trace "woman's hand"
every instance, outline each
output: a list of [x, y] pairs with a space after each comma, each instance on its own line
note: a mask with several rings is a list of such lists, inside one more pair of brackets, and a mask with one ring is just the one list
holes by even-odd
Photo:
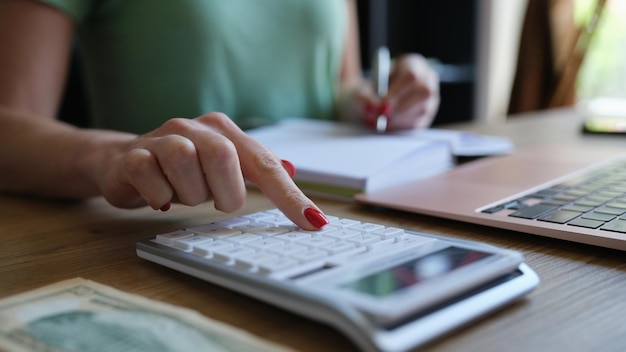
[[377, 116], [383, 112], [388, 112], [387, 130], [397, 130], [428, 127], [432, 122], [438, 109], [440, 100], [439, 91], [439, 81], [438, 74], [428, 64], [423, 56], [416, 54], [409, 54], [397, 58], [394, 62], [390, 76], [388, 94], [382, 98], [376, 95], [370, 82], [360, 87], [355, 94], [355, 99], [366, 124], [374, 127]]
[[156, 130], [104, 151], [104, 161], [96, 172], [97, 183], [104, 197], [112, 204], [119, 207], [135, 207], [147, 205], [155, 209], [168, 210], [170, 202], [178, 202], [188, 205], [196, 205], [209, 200], [214, 200], [216, 209], [227, 212], [235, 211], [244, 205], [246, 193], [245, 179], [252, 182], [288, 217], [302, 228], [310, 230], [321, 228], [328, 222], [322, 212], [299, 189], [291, 179], [295, 171], [290, 163], [279, 159], [269, 150], [243, 132], [226, 115], [219, 113], [210, 113], [194, 119], [177, 118], [169, 120]]

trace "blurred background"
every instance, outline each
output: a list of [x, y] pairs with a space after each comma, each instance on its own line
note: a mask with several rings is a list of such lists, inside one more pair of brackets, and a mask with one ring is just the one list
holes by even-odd
[[436, 122], [440, 124], [469, 121], [486, 122], [504, 120], [510, 115], [546, 109], [581, 105], [590, 102], [608, 102], [621, 108], [626, 100], [626, 0], [452, 0], [428, 1], [373, 0], [357, 0], [360, 24], [362, 61], [365, 69], [369, 69], [369, 63], [378, 45], [387, 45], [393, 55], [406, 52], [419, 52], [431, 60], [440, 73], [442, 103]]

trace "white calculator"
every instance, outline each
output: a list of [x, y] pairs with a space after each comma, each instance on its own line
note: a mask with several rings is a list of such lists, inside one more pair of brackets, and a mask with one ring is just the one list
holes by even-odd
[[137, 242], [137, 253], [139, 257], [239, 292], [335, 327], [353, 341], [363, 351], [404, 351], [421, 345], [472, 320], [525, 295], [538, 285], [540, 279], [524, 262], [519, 253], [480, 243], [459, 240], [349, 219], [328, 216], [330, 223], [319, 231], [305, 231], [294, 224], [277, 209], [273, 209], [162, 234]]

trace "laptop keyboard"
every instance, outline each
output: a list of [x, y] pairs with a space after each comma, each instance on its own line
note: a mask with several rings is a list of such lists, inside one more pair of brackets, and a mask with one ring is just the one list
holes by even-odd
[[616, 232], [626, 233], [626, 180], [626, 161], [621, 161], [590, 173], [544, 189], [505, 203], [483, 210], [483, 213], [495, 214], [505, 211], [509, 216], [537, 221], [541, 221]]

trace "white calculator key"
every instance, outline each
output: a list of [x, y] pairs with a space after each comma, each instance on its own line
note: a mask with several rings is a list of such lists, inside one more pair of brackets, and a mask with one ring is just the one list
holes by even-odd
[[272, 248], [278, 246], [284, 245], [289, 242], [269, 237], [271, 238], [262, 238], [252, 241], [246, 243], [247, 246], [256, 247], [254, 248], [263, 249]]
[[365, 245], [372, 244], [381, 240], [381, 237], [379, 236], [367, 233], [362, 233], [348, 238], [345, 240], [350, 241], [361, 245]]
[[185, 230], [200, 234], [204, 234], [209, 235], [215, 238], [227, 237], [228, 236], [241, 234], [241, 231], [222, 227], [213, 224], [204, 225], [195, 227], [188, 228]]
[[379, 247], [382, 248], [386, 245], [395, 243], [397, 241], [392, 237], [388, 237], [390, 238], [384, 238], [376, 242], [368, 244], [368, 247], [371, 249], [375, 249]]
[[360, 224], [360, 222], [355, 220], [342, 218], [339, 218], [328, 222], [330, 223], [328, 224], [335, 225], [341, 227], [349, 227], [354, 226]]
[[258, 262], [267, 261], [279, 258], [278, 254], [274, 254], [267, 252], [258, 252], [248, 255], [238, 256], [235, 260], [234, 266], [241, 269], [246, 270], [256, 270], [258, 266]]
[[349, 242], [345, 241], [337, 241], [339, 242], [334, 242], [327, 244], [329, 245], [323, 245], [316, 248], [318, 248], [333, 253], [333, 254], [347, 251], [352, 249], [358, 246], [354, 243]]
[[268, 227], [264, 229], [260, 229], [250, 232], [264, 236], [273, 236], [287, 233], [292, 231], [297, 227], [293, 226], [282, 226], [280, 227]]
[[313, 261], [305, 263], [300, 263], [293, 259], [284, 257], [258, 263], [258, 274], [264, 275], [272, 277], [276, 279], [284, 279], [306, 273], [323, 267], [324, 263], [323, 261]]
[[400, 228], [392, 227], [386, 227], [381, 230], [377, 230], [373, 233], [380, 235], [384, 238], [389, 238], [398, 236], [404, 233], [404, 230]]
[[279, 257], [277, 258], [271, 259], [258, 262], [258, 272], [263, 275], [269, 275], [276, 272], [285, 271], [288, 269], [296, 267], [298, 263], [296, 260], [283, 257]]
[[313, 235], [313, 236], [306, 238], [298, 240], [297, 243], [300, 244], [315, 247], [325, 246], [335, 242], [337, 242], [337, 240], [336, 239], [324, 236], [317, 236]]
[[240, 246], [236, 246], [234, 247], [215, 249], [211, 258], [211, 260], [220, 262], [228, 264], [234, 261], [237, 257], [242, 257], [251, 255], [255, 253], [255, 250], [251, 248]]
[[359, 261], [368, 261], [386, 257], [420, 247], [427, 243], [435, 241], [434, 239], [426, 238], [418, 236], [413, 236], [426, 240], [422, 241], [417, 240], [409, 242], [390, 242], [376, 246], [371, 246], [365, 251], [360, 252], [353, 255], [343, 256], [336, 256], [329, 260], [329, 265], [342, 265]]
[[303, 232], [290, 232], [288, 233], [287, 233], [276, 236], [276, 238], [291, 241], [295, 241], [311, 237], [311, 234]]
[[234, 243], [221, 240], [213, 240], [215, 241], [200, 243], [195, 245], [192, 250], [192, 253], [201, 256], [208, 256], [208, 257], [212, 256], [214, 250], [221, 248], [235, 247]]
[[213, 241], [214, 240], [210, 238], [205, 236], [199, 236], [195, 235], [190, 237], [186, 237], [174, 240], [173, 246], [182, 250], [187, 251], [192, 250], [193, 246], [194, 246], [201, 243]]
[[324, 246], [318, 247], [319, 249], [328, 251], [333, 255], [337, 254], [341, 254], [346, 255], [360, 252], [366, 250], [367, 248], [363, 246], [356, 245], [355, 243], [345, 242], [338, 242], [334, 243]]
[[245, 225], [233, 227], [234, 230], [237, 230], [242, 232], [243, 233], [256, 233], [263, 230], [267, 229], [270, 225], [253, 222], [255, 223], [250, 223]]
[[270, 218], [266, 218], [261, 220], [260, 222], [269, 224], [271, 226], [292, 226], [295, 224], [285, 216], [283, 215], [277, 215]]
[[251, 222], [251, 220], [241, 217], [236, 217], [232, 218], [219, 221], [217, 221], [213, 223], [212, 224], [223, 227], [229, 228], [233, 228], [233, 227], [245, 225]]
[[327, 235], [330, 237], [332, 237], [340, 239], [346, 239], [360, 234], [362, 232], [354, 230], [342, 228], [332, 232]]
[[350, 229], [366, 232], [371, 232], [383, 229], [385, 227], [382, 225], [370, 223], [363, 223], [353, 226], [351, 226]]
[[160, 234], [156, 236], [156, 241], [159, 243], [166, 245], [173, 245], [173, 244], [175, 240], [193, 236], [194, 235], [192, 232], [181, 230], [173, 232], [164, 234]]
[[405, 233], [395, 238], [397, 243], [398, 242], [404, 244], [410, 244], [412, 245], [425, 243], [434, 241], [434, 239], [427, 237], [408, 234]]
[[269, 248], [268, 250], [274, 253], [287, 256], [293, 256], [306, 251], [310, 250], [311, 248], [301, 244], [293, 243], [288, 243], [286, 244], [281, 246], [277, 246]]
[[330, 253], [321, 249], [320, 249], [315, 248], [311, 249], [296, 253], [295, 253], [290, 256], [300, 261], [305, 262], [312, 261], [324, 258], [328, 256], [329, 254]]
[[238, 243], [244, 243], [264, 238], [260, 235], [254, 234], [241, 234], [239, 235], [235, 235], [224, 238], [225, 241], [230, 241]]

